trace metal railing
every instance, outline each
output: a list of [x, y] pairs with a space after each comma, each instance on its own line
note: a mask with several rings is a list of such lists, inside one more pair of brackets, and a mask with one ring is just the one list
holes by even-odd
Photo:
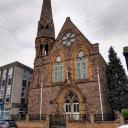
[[119, 115], [115, 114], [95, 114], [94, 117], [94, 121], [114, 121], [118, 119], [119, 119]]
[[36, 120], [46, 120], [46, 114], [41, 114], [43, 115], [37, 114], [35, 115], [29, 115], [29, 120], [33, 121]]
[[[89, 114], [69, 114], [65, 115], [49, 115], [49, 119], [53, 122], [64, 122], [65, 120], [70, 121], [76, 121], [85, 122], [89, 122], [93, 119], [91, 119], [91, 115]], [[47, 115], [45, 114], [39, 115], [41, 114], [37, 114], [33, 115], [28, 115], [30, 116], [23, 115], [25, 116], [17, 115], [11, 115], [11, 119], [17, 120], [17, 121], [21, 120], [25, 120], [29, 119], [31, 121], [46, 120], [47, 120]], [[93, 115], [92, 115], [95, 122], [111, 121], [115, 121], [119, 120], [119, 118], [120, 116], [116, 114], [95, 114]]]
[[51, 126], [57, 125], [64, 126], [66, 125], [66, 115], [49, 115], [50, 123]]
[[83, 122], [90, 121], [90, 115], [88, 114], [67, 114], [69, 115], [65, 115], [67, 116], [69, 121], [82, 121]]
[[16, 114], [18, 115], [11, 115], [11, 119], [18, 121], [25, 120], [26, 120], [26, 115], [20, 115]]

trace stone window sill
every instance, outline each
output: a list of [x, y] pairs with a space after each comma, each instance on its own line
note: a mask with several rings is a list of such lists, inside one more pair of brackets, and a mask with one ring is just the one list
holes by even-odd
[[76, 84], [81, 83], [86, 83], [90, 81], [87, 79], [79, 79], [75, 81]]
[[62, 82], [53, 82], [52, 85], [55, 86], [63, 86], [64, 85], [64, 81], [60, 81]]
[[76, 84], [84, 83], [93, 82], [98, 82], [94, 80], [82, 79], [78, 79], [80, 80], [76, 80], [75, 83]]

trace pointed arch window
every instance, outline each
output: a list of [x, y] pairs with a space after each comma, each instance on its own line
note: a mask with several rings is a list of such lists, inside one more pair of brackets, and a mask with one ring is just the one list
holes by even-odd
[[77, 74], [77, 79], [86, 79], [87, 65], [87, 60], [82, 50], [80, 48], [80, 51], [78, 53], [76, 62]]
[[79, 103], [77, 95], [71, 90], [70, 90], [65, 97], [65, 110], [66, 114], [79, 114], [80, 110], [79, 109]]
[[63, 64], [60, 56], [59, 55], [56, 59], [56, 61], [54, 65], [54, 82], [58, 82], [63, 81]]

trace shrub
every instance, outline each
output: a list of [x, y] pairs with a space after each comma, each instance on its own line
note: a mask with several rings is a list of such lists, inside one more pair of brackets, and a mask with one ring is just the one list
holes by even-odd
[[127, 119], [128, 121], [128, 110], [123, 112], [124, 119]]

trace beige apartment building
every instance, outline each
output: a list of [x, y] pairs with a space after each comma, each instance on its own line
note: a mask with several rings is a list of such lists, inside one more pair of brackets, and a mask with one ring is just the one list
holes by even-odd
[[30, 84], [31, 76], [33, 71], [34, 70], [29, 67], [25, 65], [18, 62], [14, 62], [0, 67], [0, 103], [1, 117], [3, 118], [7, 118], [11, 116], [13, 117], [17, 117], [18, 114], [20, 117], [24, 117], [27, 112], [27, 103], [28, 89]]

